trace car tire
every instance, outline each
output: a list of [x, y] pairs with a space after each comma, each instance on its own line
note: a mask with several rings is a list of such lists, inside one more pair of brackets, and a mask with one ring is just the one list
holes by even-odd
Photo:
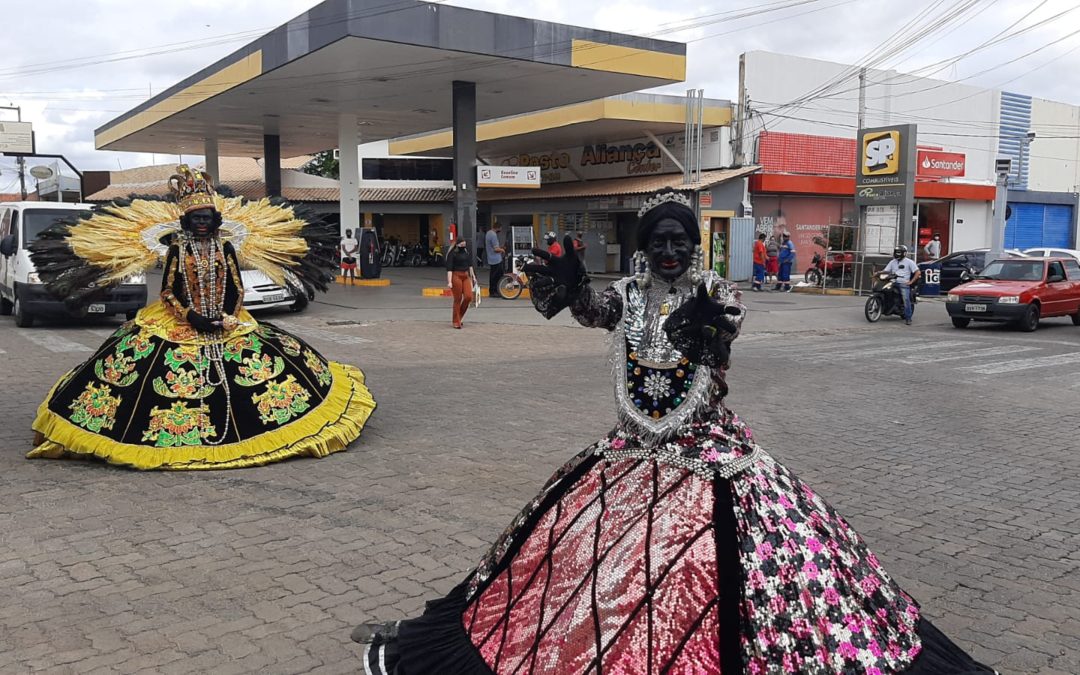
[[952, 317], [951, 320], [953, 326], [960, 329], [968, 327], [971, 323], [971, 319], [967, 318], [959, 317]]
[[131, 321], [135, 319], [139, 310], [131, 310], [126, 312], [124, 316], [127, 321]]
[[1040, 319], [1040, 310], [1038, 305], [1032, 303], [1029, 307], [1023, 318], [1019, 321], [1019, 328], [1024, 332], [1033, 332], [1037, 330]]
[[12, 314], [13, 308], [13, 303], [4, 298], [0, 298], [0, 316], [8, 316]]
[[1071, 316], [1072, 321], [1075, 326], [1080, 326], [1080, 311], [1078, 311], [1078, 312], [1072, 315]]
[[32, 314], [26, 312], [23, 308], [17, 293], [16, 294], [13, 306], [13, 310], [16, 326], [23, 328], [28, 328], [33, 326], [35, 318]]
[[309, 302], [307, 295], [301, 291], [296, 297], [294, 303], [290, 306], [290, 310], [295, 313], [302, 312], [308, 306]]

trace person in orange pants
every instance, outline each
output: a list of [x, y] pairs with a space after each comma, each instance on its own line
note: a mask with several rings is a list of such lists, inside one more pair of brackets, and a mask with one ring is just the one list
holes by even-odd
[[474, 297], [474, 286], [476, 282], [476, 278], [472, 255], [467, 248], [467, 243], [465, 239], [458, 239], [452, 247], [446, 258], [447, 280], [448, 286], [452, 291], [453, 299], [452, 322], [454, 328], [458, 329], [462, 328], [462, 322], [465, 314]]

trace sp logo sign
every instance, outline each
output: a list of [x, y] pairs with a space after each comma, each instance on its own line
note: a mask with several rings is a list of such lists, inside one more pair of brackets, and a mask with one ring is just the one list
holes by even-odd
[[861, 170], [862, 176], [890, 175], [898, 173], [900, 156], [900, 131], [887, 131], [866, 134], [863, 139]]

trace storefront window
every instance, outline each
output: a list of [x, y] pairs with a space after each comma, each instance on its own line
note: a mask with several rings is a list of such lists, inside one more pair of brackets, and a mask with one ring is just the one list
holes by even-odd
[[[823, 250], [822, 244], [828, 239], [828, 245], [835, 251], [854, 250], [857, 220], [854, 199], [804, 196], [755, 195], [752, 201], [756, 231], [778, 239], [782, 233], [789, 233], [795, 246], [798, 257], [797, 264], [801, 265], [808, 264], [814, 252]], [[849, 225], [846, 229], [829, 225]]]

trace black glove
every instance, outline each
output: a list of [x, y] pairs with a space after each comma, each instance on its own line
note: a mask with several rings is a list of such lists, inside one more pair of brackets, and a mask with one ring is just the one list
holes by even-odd
[[210, 333], [220, 330], [220, 326], [214, 324], [216, 323], [192, 309], [187, 312], [186, 318], [188, 323], [200, 333]]
[[704, 283], [700, 283], [694, 298], [684, 303], [668, 317], [664, 325], [664, 330], [674, 346], [691, 362], [711, 367], [722, 367], [728, 363], [730, 356], [730, 345], [739, 330], [731, 318], [741, 315], [741, 308], [722, 304], [710, 297]]
[[573, 303], [588, 282], [588, 277], [582, 263], [573, 247], [573, 238], [567, 235], [564, 239], [562, 256], [553, 256], [550, 252], [535, 248], [531, 250], [533, 255], [548, 262], [545, 264], [529, 263], [523, 269], [529, 279], [530, 291], [535, 306], [546, 318], [550, 319], [563, 309]]

